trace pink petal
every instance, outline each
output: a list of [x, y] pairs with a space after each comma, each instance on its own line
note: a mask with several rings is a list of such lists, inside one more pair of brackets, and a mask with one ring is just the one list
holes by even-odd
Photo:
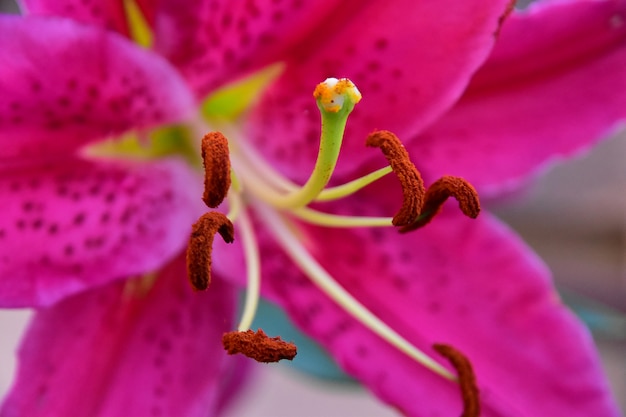
[[[308, 36], [334, 14], [345, 14], [350, 8], [338, 6], [346, 3], [337, 0], [317, 1], [235, 0], [221, 1], [162, 0], [156, 10], [155, 23], [155, 48], [180, 69], [195, 90], [198, 97], [203, 97], [217, 86], [241, 76], [264, 65], [283, 59], [289, 49], [299, 47], [301, 41]], [[307, 90], [307, 98], [312, 93]]]
[[53, 16], [62, 16], [71, 18], [79, 22], [104, 28], [110, 30], [119, 32], [125, 35], [129, 34], [125, 10], [123, 4], [124, 0], [110, 0], [102, 2], [94, 2], [70, 0], [21, 0], [26, 13], [34, 15]]
[[337, 168], [339, 173], [349, 172], [377, 154], [364, 149], [365, 138], [373, 129], [388, 129], [405, 138], [413, 135], [451, 106], [465, 88], [471, 75], [486, 58], [494, 43], [494, 36], [510, 2], [505, 0], [415, 2], [411, 0], [389, 2], [380, 1], [344, 3], [283, 58], [287, 64], [286, 72], [263, 97], [251, 120], [248, 133], [256, 145], [278, 166], [291, 177], [301, 180], [305, 179], [317, 153], [320, 126], [319, 113], [311, 96], [315, 85], [328, 77], [348, 77], [357, 85], [364, 97], [351, 115], [344, 144], [344, 157]]
[[67, 154], [92, 141], [119, 134], [130, 129], [141, 129], [177, 121], [190, 115], [194, 102], [182, 79], [160, 56], [139, 48], [117, 35], [58, 18], [26, 18], [0, 15], [0, 151], [0, 158], [28, 155]]
[[[447, 364], [431, 347], [434, 343], [451, 344], [467, 355], [473, 363], [482, 392], [483, 416], [618, 416], [619, 412], [609, 393], [591, 338], [583, 327], [558, 300], [544, 265], [509, 231], [487, 215], [472, 221], [455, 212], [445, 212], [425, 228], [412, 234], [400, 235], [394, 230], [370, 229], [348, 230], [309, 228], [305, 238], [315, 256], [342, 286], [388, 324], [418, 347]], [[264, 285], [268, 294], [284, 306], [296, 324], [325, 347], [344, 370], [365, 384], [384, 401], [410, 416], [440, 415], [445, 416], [459, 415], [462, 408], [459, 388], [417, 364], [362, 326], [326, 297], [294, 268], [277, 247], [269, 243], [266, 234], [263, 238]]]
[[3, 417], [24, 416], [66, 417], [71, 416], [112, 417], [126, 416], [141, 417], [169, 416], [186, 417], [215, 415], [225, 377], [231, 373], [237, 361], [231, 361], [222, 348], [221, 335], [232, 329], [236, 305], [236, 292], [224, 282], [214, 282], [206, 293], [194, 293], [185, 278], [185, 256], [180, 256], [162, 270], [152, 287], [145, 281], [139, 280], [115, 283], [71, 297], [52, 307], [41, 309], [35, 317], [20, 348], [17, 378], [0, 412]]
[[0, 230], [0, 306], [28, 306], [49, 305], [68, 295], [117, 279], [156, 270], [185, 247], [191, 225], [202, 211], [200, 176], [190, 171], [182, 161], [170, 161], [143, 163], [88, 162], [70, 159], [57, 161], [57, 165], [26, 166], [0, 169], [0, 199], [3, 203]]
[[434, 175], [446, 173], [464, 176], [485, 192], [494, 192], [504, 187], [516, 185], [531, 173], [544, 168], [547, 164], [583, 151], [597, 141], [609, 135], [626, 116], [626, 0], [589, 1], [555, 1], [509, 19], [502, 30], [500, 40], [486, 65], [477, 73], [468, 90], [456, 106], [423, 134], [407, 146], [419, 165]]

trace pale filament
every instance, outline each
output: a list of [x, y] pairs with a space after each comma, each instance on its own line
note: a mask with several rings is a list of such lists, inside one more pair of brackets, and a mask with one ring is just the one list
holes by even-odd
[[265, 224], [269, 226], [285, 251], [300, 268], [318, 287], [347, 312], [380, 337], [410, 357], [437, 374], [451, 381], [457, 381], [457, 377], [433, 359], [410, 343], [371, 312], [335, 281], [333, 277], [319, 264], [303, 246], [299, 239], [291, 232], [285, 221], [272, 209], [263, 204], [256, 204], [255, 208], [263, 219]]
[[[252, 224], [246, 210], [242, 210], [237, 222], [242, 239], [246, 265], [247, 277], [246, 296], [241, 320], [238, 326], [238, 331], [245, 331], [250, 329], [256, 313], [260, 296], [260, 288], [261, 278], [259, 249]], [[233, 199], [240, 199], [238, 195]]]

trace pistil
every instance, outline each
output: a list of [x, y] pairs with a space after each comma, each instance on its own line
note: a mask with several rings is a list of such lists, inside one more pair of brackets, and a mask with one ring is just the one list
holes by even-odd
[[314, 168], [307, 182], [301, 187], [293, 191], [285, 193], [278, 193], [268, 188], [264, 193], [258, 193], [259, 197], [274, 207], [284, 209], [291, 209], [303, 207], [315, 200], [326, 187], [334, 171], [342, 144], [347, 118], [361, 98], [361, 94], [353, 83], [346, 79], [330, 78], [317, 86], [314, 92], [322, 118], [322, 125], [319, 150]]

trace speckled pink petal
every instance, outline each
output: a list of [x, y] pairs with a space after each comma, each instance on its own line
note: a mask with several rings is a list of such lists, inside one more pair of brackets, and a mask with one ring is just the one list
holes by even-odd
[[[431, 349], [434, 343], [448, 343], [468, 356], [474, 366], [482, 395], [483, 417], [590, 416], [618, 417], [619, 413], [610, 395], [591, 339], [586, 330], [558, 300], [544, 265], [508, 230], [486, 214], [473, 221], [454, 211], [446, 211], [425, 228], [408, 235], [399, 235], [395, 230], [369, 229], [350, 230], [310, 228], [305, 235], [312, 252], [337, 281], [376, 315], [417, 346], [447, 366], [447, 362]], [[265, 292], [284, 306], [295, 323], [324, 346], [344, 370], [362, 382], [384, 401], [409, 416], [452, 416], [461, 414], [462, 407], [459, 387], [427, 370], [363, 327], [314, 287], [264, 234], [262, 254]]]
[[626, 117], [626, 0], [606, 0], [602, 1], [555, 1], [545, 6], [532, 8], [529, 13], [517, 15], [507, 21], [492, 56], [478, 73], [465, 94], [455, 107], [428, 130], [407, 145], [419, 166], [433, 175], [448, 174], [462, 175], [470, 180], [485, 194], [516, 185], [528, 176], [550, 163], [583, 151], [594, 143], [610, 134]]
[[193, 114], [194, 102], [190, 92], [177, 72], [158, 55], [135, 46], [119, 35], [94, 28], [90, 28], [62, 18], [0, 16], [0, 133], [0, 158], [6, 158], [33, 155], [67, 154], [92, 141], [115, 136], [130, 129], [148, 128], [180, 120]]
[[313, 31], [316, 36], [322, 36], [324, 22], [335, 14], [344, 16], [352, 9], [360, 7], [359, 2], [332, 0], [319, 1], [311, 0], [297, 1], [255, 0], [203, 1], [183, 0], [162, 0], [156, 10], [155, 23], [155, 49], [160, 52], [182, 71], [200, 98], [204, 96], [216, 87], [270, 63], [288, 58], [289, 49], [301, 47], [300, 43]]
[[22, 0], [24, 14], [50, 16], [62, 16], [71, 18], [79, 22], [101, 27], [109, 30], [116, 31], [125, 35], [129, 34], [127, 21], [123, 4], [124, 0], [109, 0], [100, 2], [84, 0]]
[[51, 165], [26, 166], [0, 169], [0, 199], [3, 203], [0, 223], [0, 306], [28, 306], [49, 305], [64, 297], [113, 280], [156, 270], [185, 247], [192, 224], [202, 211], [201, 192], [201, 176], [194, 173], [180, 160], [146, 163], [101, 162], [96, 163], [67, 159]]
[[349, 77], [364, 95], [350, 117], [342, 157], [337, 168], [339, 174], [349, 172], [377, 153], [363, 147], [366, 136], [374, 129], [389, 129], [403, 138], [413, 135], [450, 107], [462, 92], [475, 70], [486, 58], [494, 43], [495, 36], [510, 0], [497, 0], [417, 2], [411, 0], [397, 1], [372, 1], [341, 5], [311, 33], [310, 37], [302, 41], [283, 58], [287, 63], [286, 72], [262, 99], [248, 126], [248, 133], [253, 143], [290, 176], [299, 180], [306, 179], [316, 157], [319, 140], [320, 116], [311, 94], [316, 84], [329, 77]]
[[20, 347], [17, 378], [0, 411], [2, 417], [66, 417], [70, 416], [113, 417], [127, 416], [140, 417], [174, 416], [179, 417], [205, 417], [214, 415], [225, 378], [239, 362], [230, 360], [224, 351], [221, 342], [222, 333], [232, 329], [236, 306], [236, 292], [227, 284], [218, 280], [212, 284], [211, 290], [203, 293], [193, 292], [185, 278], [185, 256], [180, 256], [160, 272], [153, 286], [139, 280], [115, 283], [71, 297], [52, 307], [39, 310]]

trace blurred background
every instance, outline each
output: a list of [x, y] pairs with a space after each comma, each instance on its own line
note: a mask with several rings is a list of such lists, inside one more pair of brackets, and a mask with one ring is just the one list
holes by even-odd
[[[516, 230], [545, 261], [553, 272], [556, 284], [564, 299], [591, 329], [600, 350], [605, 369], [622, 410], [626, 411], [626, 135], [623, 133], [600, 144], [590, 153], [565, 164], [552, 167], [531, 186], [522, 192], [488, 208]], [[248, 385], [242, 401], [234, 405], [226, 417], [290, 416], [307, 417], [333, 417], [348, 416], [377, 417], [398, 416], [397, 412], [381, 404], [364, 390], [350, 383], [323, 381], [280, 364], [276, 366], [258, 365], [255, 381]], [[25, 310], [0, 310], [0, 398], [8, 390], [15, 368], [15, 350], [30, 313]], [[17, 12], [14, 1], [0, 0], [0, 12]]]

